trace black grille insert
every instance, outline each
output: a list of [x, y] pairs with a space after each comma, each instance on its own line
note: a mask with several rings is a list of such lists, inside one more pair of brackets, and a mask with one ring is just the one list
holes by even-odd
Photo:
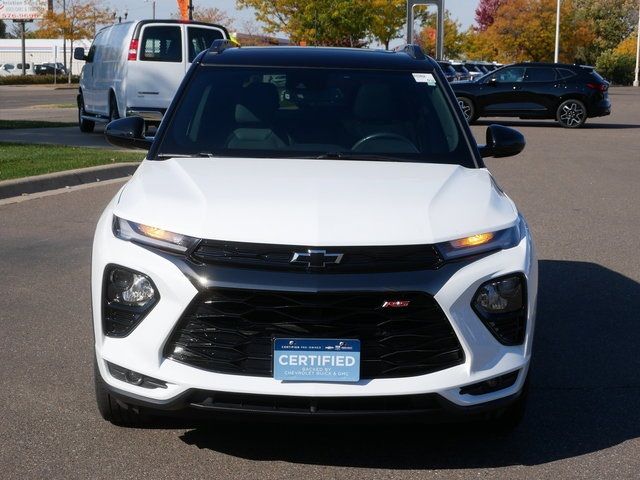
[[[257, 268], [319, 273], [344, 273], [382, 271], [403, 271], [425, 269], [435, 269], [442, 265], [443, 261], [437, 249], [432, 245], [374, 246], [318, 247], [227, 242], [203, 239], [191, 254], [191, 259], [198, 263], [215, 264], [249, 268]], [[327, 262], [291, 263], [295, 253], [306, 253], [310, 251], [322, 251], [329, 255], [334, 255]], [[334, 261], [335, 254], [343, 254], [338, 263]]]
[[[355, 338], [361, 340], [361, 379], [402, 377], [426, 374], [464, 363], [464, 352], [448, 320], [432, 296], [419, 292], [366, 292], [314, 293], [212, 289], [198, 296], [182, 317], [165, 348], [165, 357], [214, 372], [258, 376], [272, 376], [272, 338]], [[409, 306], [401, 308], [382, 308], [384, 301], [409, 300]]]

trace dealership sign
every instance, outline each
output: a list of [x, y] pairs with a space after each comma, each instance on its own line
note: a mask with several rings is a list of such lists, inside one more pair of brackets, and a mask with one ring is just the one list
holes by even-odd
[[47, 0], [0, 0], [0, 19], [11, 20], [31, 20], [43, 18], [47, 10]]

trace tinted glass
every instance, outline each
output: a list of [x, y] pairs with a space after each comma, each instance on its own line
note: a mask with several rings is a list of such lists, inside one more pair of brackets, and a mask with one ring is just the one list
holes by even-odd
[[5, 70], [11, 70], [15, 68], [16, 67], [12, 64], [5, 64], [4, 67]]
[[168, 26], [149, 26], [144, 29], [141, 48], [140, 59], [146, 61], [171, 62], [182, 62], [182, 50], [181, 31], [180, 27]]
[[255, 67], [211, 67], [199, 68], [171, 119], [157, 153], [166, 155], [207, 153], [215, 156], [286, 157], [314, 157], [330, 154], [383, 155], [390, 158], [411, 161], [459, 164], [474, 168], [474, 161], [457, 117], [440, 85], [430, 74], [421, 76], [403, 71], [383, 71]]
[[463, 74], [467, 75], [469, 72], [463, 65], [459, 64], [455, 65], [452, 65], [452, 66], [456, 72], [463, 73]]
[[559, 78], [568, 78], [576, 75], [574, 72], [568, 69], [558, 68], [560, 69], [556, 69]]
[[488, 78], [491, 79], [496, 79], [499, 83], [522, 82], [524, 77], [525, 69], [524, 67], [510, 67], [497, 71]]
[[537, 67], [539, 68], [527, 68], [526, 71], [525, 81], [530, 82], [536, 82], [555, 81], [556, 77], [555, 69], [551, 68]]
[[222, 32], [218, 30], [207, 28], [188, 27], [188, 34], [189, 62], [192, 62], [200, 52], [209, 48], [214, 40], [223, 38]]

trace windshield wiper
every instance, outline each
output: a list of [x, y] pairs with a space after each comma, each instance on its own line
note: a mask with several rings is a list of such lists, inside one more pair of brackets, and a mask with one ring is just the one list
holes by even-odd
[[405, 159], [398, 157], [386, 155], [373, 154], [359, 153], [337, 152], [330, 152], [323, 154], [313, 158], [320, 159], [330, 159], [351, 160], [374, 161], [405, 161]]
[[210, 152], [198, 152], [200, 153], [185, 154], [163, 153], [157, 154], [157, 158], [212, 158], [217, 156]]

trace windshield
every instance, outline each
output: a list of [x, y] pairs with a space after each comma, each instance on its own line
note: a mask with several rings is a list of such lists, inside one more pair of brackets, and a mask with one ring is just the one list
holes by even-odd
[[440, 84], [433, 74], [398, 71], [257, 67], [210, 67], [200, 67], [190, 82], [159, 143], [157, 157], [200, 155], [277, 158], [295, 157], [396, 160], [459, 164], [470, 167], [475, 166], [470, 147]]

